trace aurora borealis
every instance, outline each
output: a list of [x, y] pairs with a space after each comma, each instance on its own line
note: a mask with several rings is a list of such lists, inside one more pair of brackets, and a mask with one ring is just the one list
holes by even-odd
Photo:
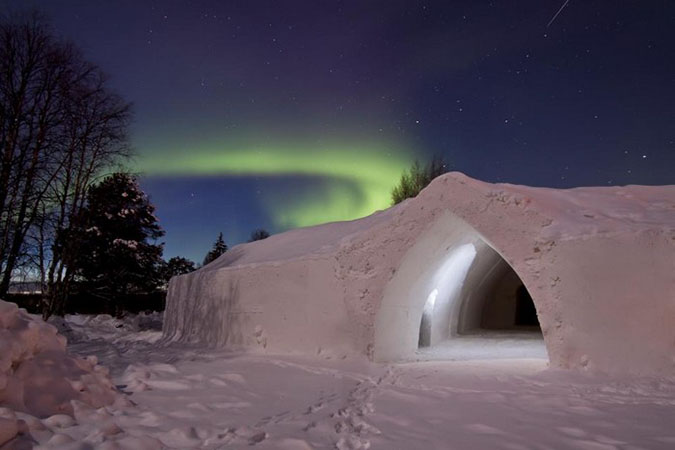
[[357, 143], [331, 144], [310, 144], [290, 143], [285, 146], [278, 144], [274, 146], [249, 146], [246, 142], [232, 143], [207, 143], [193, 154], [177, 150], [165, 149], [161, 154], [155, 153], [144, 157], [138, 167], [141, 172], [149, 176], [194, 176], [217, 177], [221, 176], [256, 177], [279, 176], [313, 178], [321, 180], [295, 198], [285, 199], [282, 194], [269, 193], [260, 202], [270, 214], [275, 226], [286, 228], [313, 225], [330, 221], [356, 219], [389, 206], [392, 183], [410, 163], [410, 156], [396, 150], [394, 145], [365, 145]]
[[110, 85], [134, 105], [135, 115], [130, 138], [137, 155], [131, 164], [154, 203], [166, 236], [165, 256], [182, 255], [199, 262], [221, 230], [229, 246], [246, 240], [253, 229], [263, 227], [272, 232], [328, 221], [356, 218], [388, 206], [390, 189], [410, 162], [440, 154], [456, 169], [482, 180], [557, 187], [629, 184], [671, 184], [675, 182], [675, 2], [639, 2], [571, 1], [561, 10], [562, 0], [525, 0], [517, 2], [392, 0], [388, 1], [128, 0], [95, 3], [87, 0], [0, 0], [3, 11], [36, 7], [49, 16], [56, 32], [71, 40], [110, 75]]

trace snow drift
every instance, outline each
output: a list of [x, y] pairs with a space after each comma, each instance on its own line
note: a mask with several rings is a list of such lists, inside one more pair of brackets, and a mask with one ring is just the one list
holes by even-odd
[[31, 434], [50, 435], [49, 426], [58, 427], [74, 422], [74, 405], [78, 404], [93, 408], [111, 404], [120, 397], [111, 382], [106, 369], [98, 365], [94, 356], [84, 359], [73, 357], [66, 353], [66, 339], [58, 334], [55, 327], [29, 315], [12, 303], [0, 301], [0, 447], [20, 433], [24, 442], [35, 442]]
[[675, 197], [675, 186], [638, 186], [577, 188], [564, 190], [486, 183], [453, 172], [438, 178], [416, 198], [363, 219], [294, 230], [260, 241], [238, 246], [195, 273], [172, 278], [169, 288], [164, 333], [166, 339], [223, 347], [334, 355], [366, 355], [373, 360], [388, 361], [413, 358], [422, 342], [432, 346], [481, 329], [518, 329], [516, 300], [524, 287], [532, 298], [552, 367], [628, 373], [671, 372], [675, 369]]

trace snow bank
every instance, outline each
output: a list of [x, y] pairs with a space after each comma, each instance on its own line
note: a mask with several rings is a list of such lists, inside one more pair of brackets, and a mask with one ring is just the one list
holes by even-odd
[[[455, 339], [475, 318], [485, 302], [478, 294], [493, 289], [492, 270], [513, 270], [534, 300], [552, 367], [630, 373], [673, 372], [675, 368], [675, 271], [675, 186], [637, 186], [580, 188], [564, 190], [486, 183], [452, 172], [436, 180], [416, 198], [363, 219], [295, 230], [252, 243], [237, 246], [209, 265], [193, 273], [173, 278], [169, 286], [164, 332], [166, 339], [267, 352], [295, 352], [341, 356], [360, 355], [383, 361], [408, 359], [416, 355], [421, 320], [429, 297], [437, 294], [434, 313], [448, 315], [432, 322], [435, 339]], [[460, 249], [472, 258], [461, 274], [448, 268]]]
[[74, 403], [85, 405], [90, 408], [98, 408], [112, 403], [119, 398], [105, 368], [98, 365], [95, 357], [77, 358], [66, 353], [66, 339], [57, 333], [57, 328], [29, 315], [12, 303], [0, 301], [0, 446], [18, 436], [28, 442], [51, 436], [50, 426], [58, 428], [74, 421]]
[[55, 326], [61, 334], [68, 338], [69, 343], [93, 338], [122, 339], [129, 333], [161, 331], [163, 312], [154, 312], [148, 313], [142, 312], [138, 314], [128, 314], [121, 318], [115, 318], [108, 314], [88, 315], [74, 314], [63, 317], [53, 316], [49, 318], [49, 323]]

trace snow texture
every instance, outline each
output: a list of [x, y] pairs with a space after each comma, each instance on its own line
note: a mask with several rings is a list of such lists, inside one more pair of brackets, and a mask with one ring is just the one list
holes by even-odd
[[0, 447], [20, 435], [20, 440], [33, 443], [54, 434], [50, 430], [73, 422], [77, 407], [100, 408], [113, 403], [121, 398], [113, 386], [106, 369], [98, 364], [95, 357], [83, 359], [71, 356], [66, 351], [66, 339], [57, 333], [57, 329], [38, 318], [32, 317], [12, 303], [0, 301]]
[[[420, 323], [428, 297], [437, 289], [439, 314], [431, 331], [433, 341], [455, 338], [474, 323], [482, 304], [471, 296], [485, 287], [494, 271], [511, 268], [526, 286], [535, 303], [551, 367], [618, 373], [672, 373], [675, 369], [675, 222], [675, 186], [588, 187], [564, 190], [484, 183], [454, 172], [436, 179], [416, 198], [363, 219], [294, 230], [233, 248], [214, 262], [193, 273], [171, 279], [163, 332], [166, 340], [272, 353], [329, 354], [342, 357], [364, 355], [377, 362], [416, 359]], [[460, 278], [449, 268], [451, 259], [469, 270]], [[465, 259], [456, 260], [461, 248]]]
[[[113, 403], [99, 407], [72, 399], [72, 412], [41, 417], [0, 404], [0, 449], [79, 450], [239, 449], [253, 447], [263, 449], [385, 449], [389, 450], [494, 448], [514, 450], [536, 448], [622, 450], [637, 449], [670, 450], [675, 442], [672, 418], [675, 411], [675, 379], [667, 377], [617, 377], [546, 369], [546, 358], [518, 342], [515, 335], [499, 342], [512, 359], [475, 359], [471, 361], [433, 361], [383, 365], [360, 358], [339, 359], [326, 355], [304, 356], [240, 354], [179, 344], [160, 345], [155, 314], [116, 319], [109, 316], [70, 316], [54, 320], [69, 336], [68, 351], [87, 359], [94, 353], [110, 370], [112, 380], [121, 392]], [[19, 312], [18, 316], [46, 333], [34, 342], [53, 342], [54, 328]], [[6, 329], [2, 339], [23, 339], [24, 326]], [[40, 375], [50, 389], [59, 378], [58, 371], [46, 370]], [[17, 308], [3, 306], [2, 321], [17, 315]], [[475, 350], [485, 349], [477, 336]], [[34, 394], [45, 396], [45, 389]]]
[[[40, 449], [191, 449], [348, 449], [399, 450], [422, 449], [499, 449], [514, 450], [540, 448], [614, 450], [645, 449], [672, 449], [675, 439], [672, 418], [675, 411], [675, 379], [666, 377], [617, 377], [546, 369], [546, 358], [457, 361], [437, 361], [382, 365], [361, 358], [335, 359], [328, 355], [304, 356], [239, 354], [177, 344], [158, 346], [159, 331], [134, 331], [136, 317], [121, 321], [107, 316], [88, 317], [68, 316], [65, 324], [87, 338], [74, 343], [69, 349], [80, 355], [96, 354], [109, 367], [115, 383], [129, 397], [127, 402], [97, 409], [77, 407], [74, 417], [61, 417], [42, 422], [48, 432], [42, 439]], [[512, 351], [520, 346], [511, 341]]]

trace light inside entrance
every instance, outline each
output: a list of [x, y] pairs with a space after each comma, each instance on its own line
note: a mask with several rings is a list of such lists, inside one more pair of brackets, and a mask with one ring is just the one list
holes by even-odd
[[420, 323], [417, 355], [424, 359], [547, 358], [534, 303], [526, 287], [515, 272], [501, 256], [482, 241], [472, 244], [465, 244], [452, 251], [433, 277], [432, 288], [427, 297]]
[[416, 241], [405, 253], [384, 289], [382, 301], [376, 317], [373, 356], [376, 361], [417, 360], [433, 359], [444, 360], [492, 359], [503, 358], [532, 358], [549, 360], [535, 309], [537, 298], [532, 299], [523, 281], [515, 271], [475, 228], [450, 212], [440, 216]]

